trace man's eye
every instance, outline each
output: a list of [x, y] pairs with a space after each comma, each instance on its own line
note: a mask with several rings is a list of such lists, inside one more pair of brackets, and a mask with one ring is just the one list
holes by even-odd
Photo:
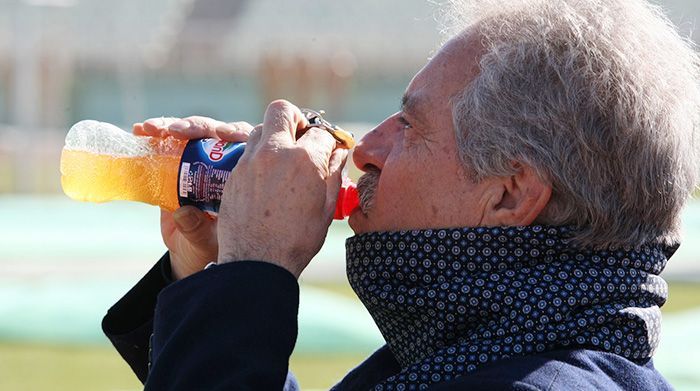
[[399, 116], [398, 119], [399, 123], [401, 123], [402, 124], [404, 129], [408, 129], [412, 127], [412, 126], [403, 116]]

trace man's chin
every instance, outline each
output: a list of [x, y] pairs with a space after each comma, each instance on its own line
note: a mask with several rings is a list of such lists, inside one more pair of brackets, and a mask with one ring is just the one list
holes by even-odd
[[368, 218], [362, 211], [359, 207], [352, 212], [348, 218], [348, 223], [350, 227], [354, 232], [356, 234], [360, 234], [368, 231], [367, 228], [367, 222]]

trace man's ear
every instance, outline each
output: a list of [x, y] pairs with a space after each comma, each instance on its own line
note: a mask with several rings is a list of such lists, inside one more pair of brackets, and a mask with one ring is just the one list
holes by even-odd
[[520, 163], [513, 163], [513, 167], [518, 171], [512, 176], [501, 178], [489, 192], [490, 198], [482, 222], [486, 226], [524, 226], [532, 224], [547, 205], [551, 196], [552, 188], [550, 184], [542, 180], [531, 166]]

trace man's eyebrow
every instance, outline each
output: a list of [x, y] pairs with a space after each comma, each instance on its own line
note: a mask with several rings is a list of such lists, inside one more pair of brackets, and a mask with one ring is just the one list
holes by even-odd
[[400, 110], [404, 112], [421, 121], [425, 120], [421, 112], [418, 107], [418, 100], [414, 95], [404, 94], [401, 99]]

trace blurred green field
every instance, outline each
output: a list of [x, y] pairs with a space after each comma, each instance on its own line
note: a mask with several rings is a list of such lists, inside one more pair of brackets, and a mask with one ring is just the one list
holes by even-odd
[[[106, 346], [65, 346], [7, 343], [0, 343], [0, 390], [70, 390], [74, 391], [89, 390], [136, 390], [142, 387], [131, 371], [114, 350]], [[327, 353], [300, 353], [292, 356], [290, 367], [299, 380], [303, 390], [320, 389], [327, 389], [361, 361], [370, 351], [364, 353], [339, 354]], [[665, 315], [682, 313], [687, 310], [700, 308], [700, 283], [670, 283], [670, 300], [663, 308]], [[313, 287], [350, 297], [355, 297], [347, 284], [321, 284]], [[678, 383], [671, 378], [672, 383], [680, 390], [692, 388], [680, 378]]]
[[[0, 214], [6, 223], [0, 226], [0, 246], [3, 250], [0, 269], [0, 390], [136, 390], [141, 388], [139, 382], [99, 332], [99, 320], [106, 309], [120, 297], [150, 266], [147, 260], [155, 261], [164, 251], [158, 230], [158, 210], [143, 205], [124, 203], [97, 205], [75, 203], [60, 197], [0, 197]], [[301, 281], [300, 330], [296, 351], [289, 364], [305, 390], [328, 389], [381, 344], [381, 339], [369, 316], [359, 303], [347, 283], [322, 283], [318, 281], [339, 281], [344, 273], [343, 241], [352, 234], [345, 223], [332, 224], [326, 244], [308, 272]], [[657, 366], [679, 390], [699, 389], [700, 375], [696, 367], [700, 359], [700, 334], [696, 332], [700, 317], [700, 274], [696, 266], [700, 247], [700, 202], [689, 206], [683, 220], [689, 236], [664, 273], [669, 281], [690, 281], [671, 283], [669, 300], [663, 308], [665, 319]]]
[[[72, 391], [89, 390], [93, 391], [104, 390], [137, 390], [142, 388], [140, 382], [112, 348], [106, 347], [81, 347], [7, 344], [0, 344], [0, 390], [35, 390]], [[303, 390], [318, 389], [327, 389], [336, 382], [347, 372], [363, 360], [365, 356], [357, 354], [329, 355], [314, 355], [305, 354], [292, 356], [290, 367], [298, 378]]]

